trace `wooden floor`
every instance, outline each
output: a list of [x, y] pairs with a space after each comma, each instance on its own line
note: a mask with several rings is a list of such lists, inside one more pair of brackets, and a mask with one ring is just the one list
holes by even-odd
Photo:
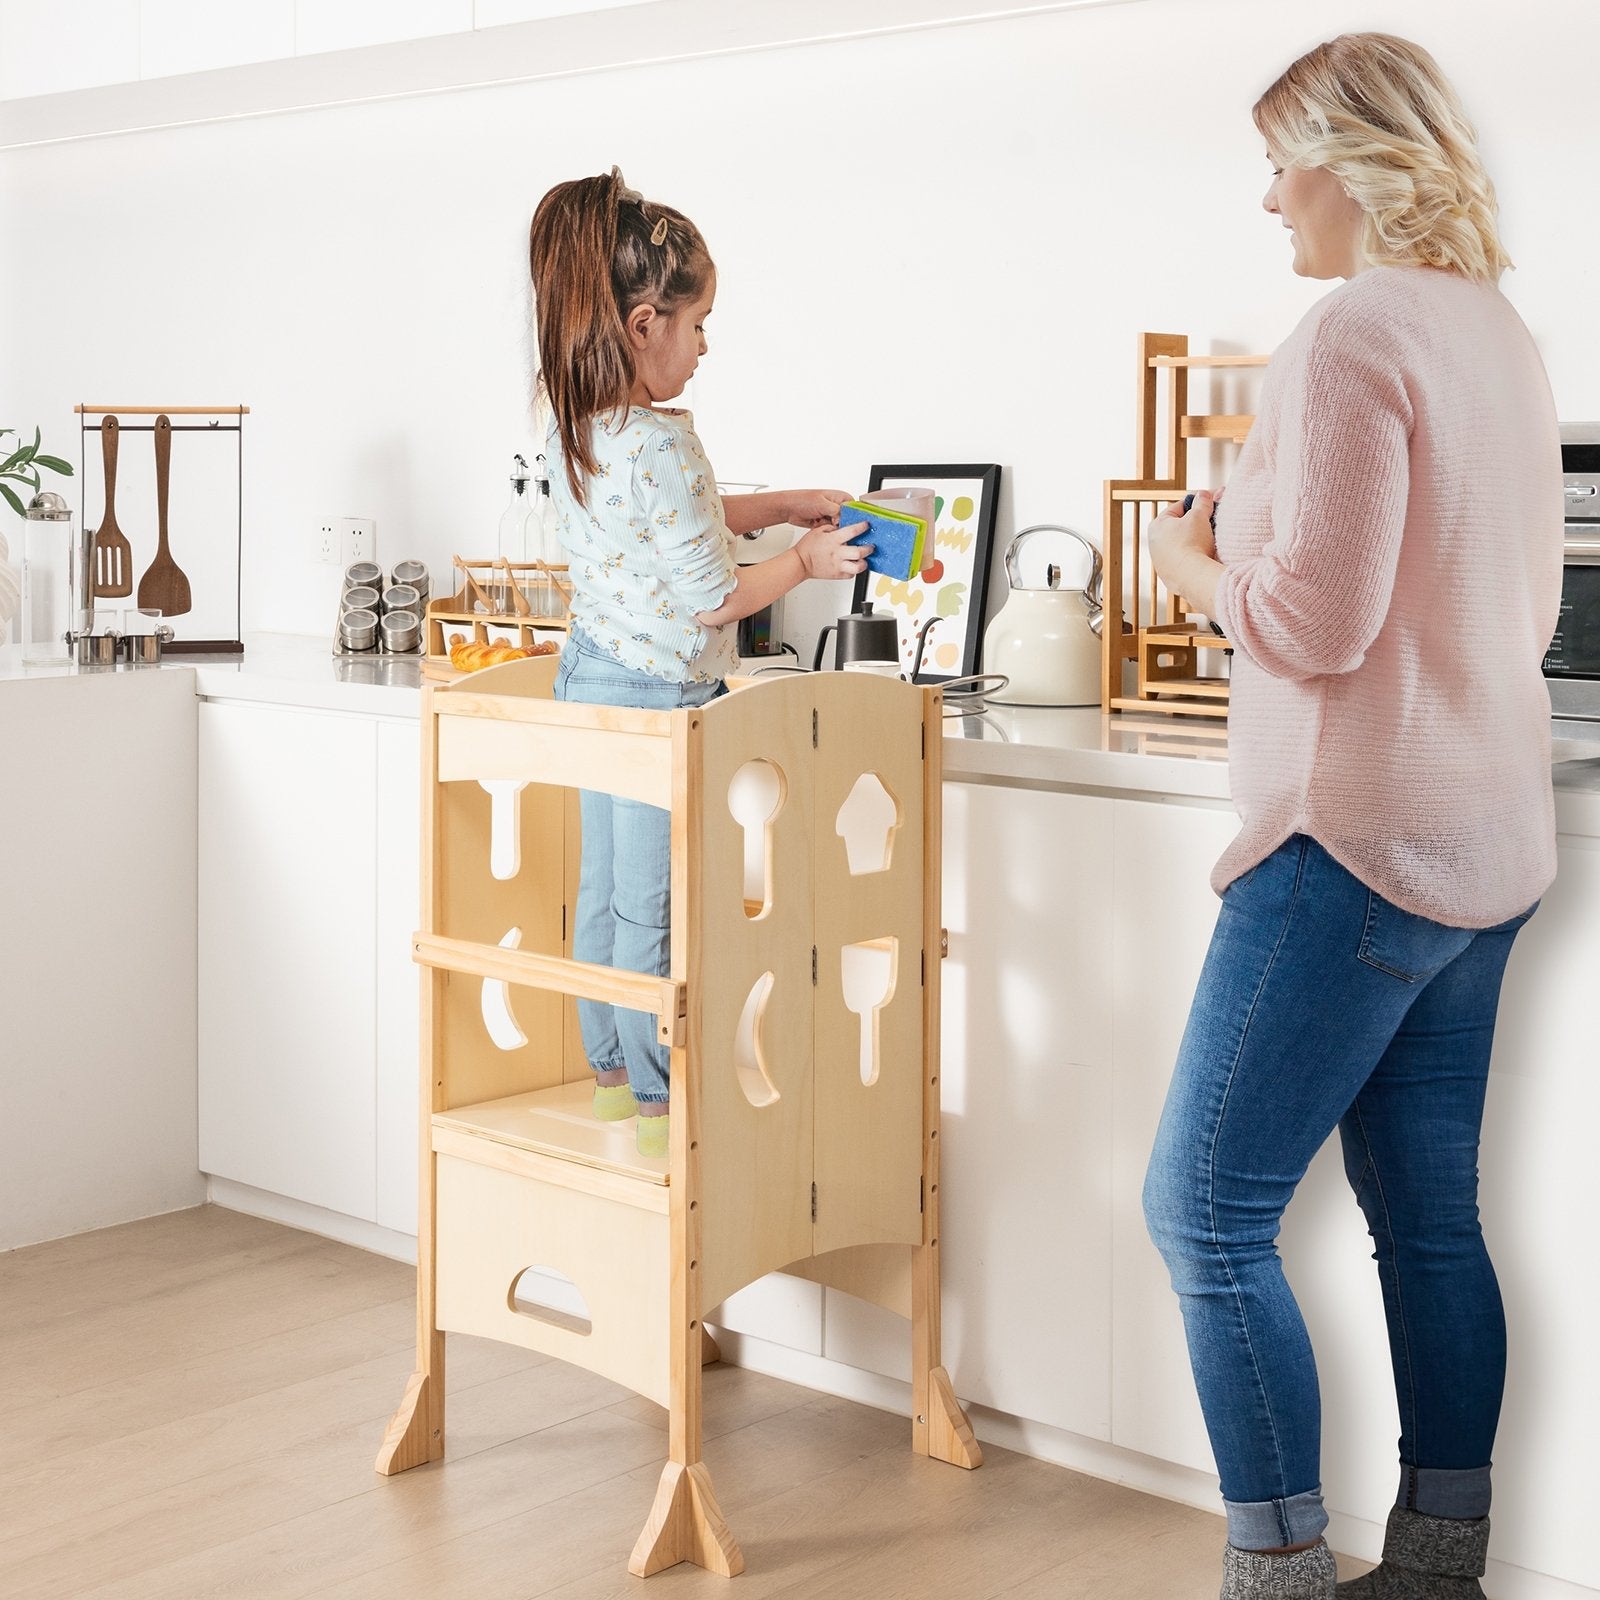
[[414, 1273], [407, 1266], [280, 1226], [208, 1206], [0, 1255], [0, 1594], [7, 1600], [185, 1600], [202, 1596], [397, 1600], [694, 1599], [923, 1600], [1215, 1600], [1224, 1532], [1221, 1520], [986, 1445], [986, 1464], [974, 1474], [912, 1456], [907, 1420], [727, 1366], [706, 1370], [706, 1457], [748, 1565], [732, 1583], [683, 1565], [642, 1583], [625, 1572], [665, 1455], [665, 1412], [608, 1382], [558, 1362], [460, 1335], [450, 1337], [447, 1461], [386, 1480], [371, 1467], [383, 1428], [412, 1367]]

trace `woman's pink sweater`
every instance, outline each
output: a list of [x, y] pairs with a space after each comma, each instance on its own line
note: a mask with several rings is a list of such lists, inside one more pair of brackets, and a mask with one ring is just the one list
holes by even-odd
[[1489, 927], [1529, 908], [1556, 872], [1548, 696], [1540, 666], [1558, 617], [1563, 515], [1559, 434], [1547, 376], [1528, 330], [1499, 290], [1436, 269], [1376, 267], [1361, 272], [1315, 305], [1269, 363], [1258, 416], [1216, 513], [1217, 547], [1224, 566], [1215, 614], [1235, 648], [1229, 715], [1229, 778], [1243, 826], [1211, 878], [1218, 893], [1297, 832], [1309, 835], [1366, 885], [1405, 910], [1454, 926]]

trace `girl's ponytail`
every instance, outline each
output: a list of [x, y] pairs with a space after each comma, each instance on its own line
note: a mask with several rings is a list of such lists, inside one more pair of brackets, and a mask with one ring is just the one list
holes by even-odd
[[569, 181], [552, 188], [537, 206], [530, 229], [530, 260], [541, 367], [538, 381], [549, 399], [561, 442], [568, 482], [578, 503], [585, 504], [584, 480], [598, 471], [589, 432], [593, 417], [625, 413], [636, 374], [624, 319], [635, 306], [646, 302], [667, 316], [702, 292], [713, 267], [704, 241], [694, 224], [673, 209], [643, 201], [614, 166], [609, 175]]

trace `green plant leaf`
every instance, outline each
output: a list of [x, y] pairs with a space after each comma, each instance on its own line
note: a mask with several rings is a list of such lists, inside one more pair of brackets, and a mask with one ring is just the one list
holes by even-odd
[[35, 440], [31, 449], [30, 454], [36, 453], [39, 449], [42, 441], [42, 429], [36, 425], [36, 433]]
[[69, 476], [73, 475], [74, 469], [69, 463], [59, 458], [45, 454], [37, 454], [33, 459], [36, 466], [41, 467], [61, 475]]
[[10, 504], [19, 516], [25, 516], [25, 509], [22, 503], [13, 491], [4, 484], [0, 484], [0, 492]]
[[25, 449], [14, 453], [3, 462], [0, 462], [0, 475], [10, 474], [16, 467], [27, 459], [27, 454]]

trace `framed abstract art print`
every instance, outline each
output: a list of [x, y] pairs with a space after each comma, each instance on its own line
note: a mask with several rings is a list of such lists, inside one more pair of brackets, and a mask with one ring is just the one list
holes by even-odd
[[870, 470], [869, 493], [888, 488], [926, 488], [935, 494], [934, 530], [925, 547], [921, 571], [904, 581], [867, 571], [856, 578], [852, 609], [860, 610], [864, 602], [898, 617], [901, 669], [910, 674], [921, 642], [923, 655], [914, 681], [931, 685], [977, 673], [1001, 469], [998, 464], [876, 465]]

